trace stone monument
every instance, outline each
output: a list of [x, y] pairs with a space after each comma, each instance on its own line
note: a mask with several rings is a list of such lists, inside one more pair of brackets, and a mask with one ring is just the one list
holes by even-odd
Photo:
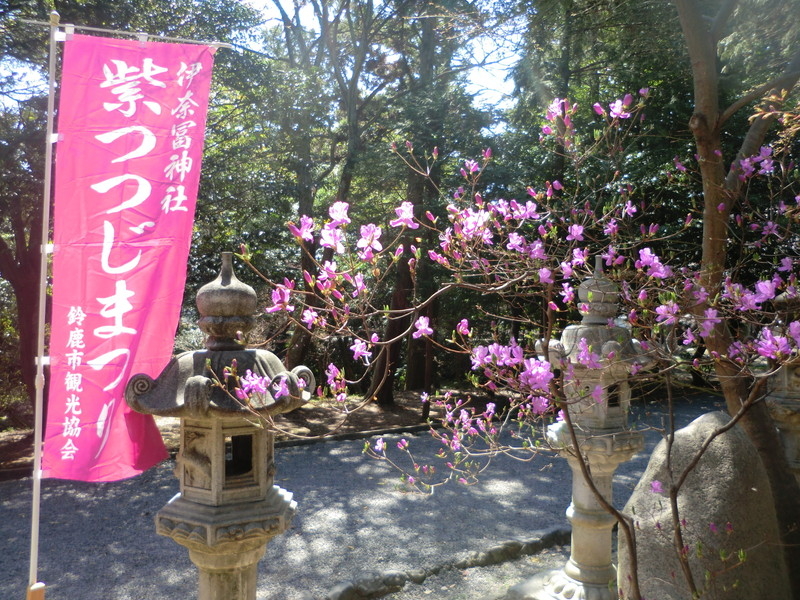
[[[291, 493], [273, 484], [275, 470], [273, 457], [274, 437], [267, 424], [270, 416], [293, 410], [308, 401], [316, 380], [309, 369], [300, 366], [288, 372], [274, 354], [261, 349], [246, 349], [239, 340], [253, 325], [258, 301], [254, 289], [238, 280], [232, 270], [232, 253], [223, 253], [220, 277], [198, 290], [196, 301], [200, 317], [198, 325], [207, 335], [206, 350], [187, 352], [173, 358], [156, 379], [143, 374], [133, 375], [126, 388], [125, 399], [136, 412], [180, 418], [181, 430], [176, 475], [180, 481], [180, 491], [156, 516], [156, 532], [188, 548], [191, 559], [199, 570], [199, 600], [255, 600], [258, 561], [262, 558], [269, 540], [287, 529], [297, 507]], [[253, 374], [264, 378], [265, 391], [241, 398], [236, 394], [234, 370], [237, 375]]]

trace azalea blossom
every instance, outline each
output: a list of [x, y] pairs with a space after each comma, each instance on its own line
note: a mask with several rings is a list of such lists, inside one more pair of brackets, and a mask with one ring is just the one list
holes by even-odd
[[589, 368], [596, 369], [602, 368], [602, 365], [600, 361], [600, 356], [596, 353], [591, 351], [586, 338], [581, 338], [578, 344], [578, 350], [577, 359], [579, 363]]
[[665, 304], [656, 307], [656, 312], [657, 314], [656, 321], [666, 325], [675, 324], [677, 321], [677, 315], [680, 307], [673, 301], [670, 301]]
[[361, 339], [357, 339], [350, 347], [353, 352], [353, 359], [356, 360], [363, 359], [364, 363], [367, 364], [372, 355], [372, 352], [368, 350], [367, 344]]
[[308, 308], [304, 310], [301, 320], [306, 326], [310, 329], [319, 317], [318, 313], [314, 309]]
[[781, 336], [776, 336], [770, 329], [765, 327], [761, 332], [760, 337], [756, 342], [756, 350], [759, 355], [778, 361], [781, 357], [788, 357], [791, 353], [792, 349], [787, 337]]
[[272, 394], [273, 398], [277, 400], [279, 398], [290, 395], [290, 391], [288, 387], [287, 379], [284, 377], [282, 377], [278, 380], [273, 380], [271, 386]]
[[349, 224], [351, 221], [347, 213], [349, 208], [349, 204], [341, 201], [337, 201], [329, 208], [329, 215], [331, 218], [330, 224], [335, 227], [336, 226]]
[[416, 330], [412, 335], [413, 339], [417, 339], [423, 336], [429, 336], [433, 334], [433, 330], [429, 327], [429, 318], [425, 316], [420, 316], [417, 320], [414, 325]]
[[374, 256], [373, 251], [379, 252], [384, 248], [378, 238], [381, 238], [382, 231], [380, 227], [373, 224], [361, 225], [360, 231], [361, 237], [357, 243], [357, 248], [362, 249], [358, 256], [363, 260], [371, 261]]
[[310, 242], [313, 241], [313, 219], [303, 214], [300, 219], [300, 226], [298, 227], [291, 223], [288, 224], [288, 228], [292, 234], [296, 237]]
[[467, 336], [471, 334], [469, 327], [469, 323], [467, 319], [463, 319], [457, 324], [456, 330], [460, 335]]
[[238, 397], [243, 400], [247, 398], [250, 394], [255, 393], [265, 394], [271, 382], [269, 377], [257, 374], [248, 369], [246, 372], [245, 376], [239, 378], [239, 387], [236, 391]]
[[395, 227], [399, 227], [404, 226], [410, 229], [417, 229], [420, 225], [414, 221], [413, 209], [413, 205], [411, 202], [405, 201], [399, 207], [395, 208], [395, 211], [397, 218], [390, 221], [390, 226]]
[[631, 114], [625, 110], [625, 106], [621, 99], [617, 99], [617, 100], [609, 105], [609, 113], [612, 118], [626, 119], [630, 118]]
[[709, 308], [704, 311], [704, 317], [700, 323], [700, 336], [704, 338], [708, 337], [713, 331], [713, 329], [722, 321], [718, 317], [718, 311], [713, 308]]
[[292, 312], [294, 310], [294, 306], [290, 305], [291, 297], [291, 290], [293, 290], [295, 286], [294, 282], [284, 278], [284, 285], [279, 284], [272, 290], [271, 295], [273, 306], [267, 308], [265, 312], [270, 313], [282, 311]]
[[578, 224], [571, 224], [568, 229], [568, 234], [566, 237], [566, 241], [583, 241], [584, 239], [583, 235], [584, 227]]
[[364, 282], [364, 278], [363, 274], [359, 273], [355, 275], [353, 285], [354, 283], [355, 288], [352, 293], [352, 298], [357, 298], [360, 294], [362, 292], [366, 290], [366, 286]]
[[343, 233], [335, 226], [331, 223], [326, 223], [323, 227], [320, 236], [320, 246], [327, 247], [334, 249], [337, 254], [342, 254], [345, 252], [345, 248], [343, 244]]

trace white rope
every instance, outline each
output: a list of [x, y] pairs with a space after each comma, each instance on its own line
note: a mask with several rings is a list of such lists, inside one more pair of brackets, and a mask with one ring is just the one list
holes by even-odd
[[[180, 43], [199, 44], [232, 49], [233, 45], [228, 43], [218, 42], [211, 42], [149, 34], [145, 32], [134, 32], [68, 24], [64, 24], [63, 27], [68, 34], [76, 31], [91, 32], [134, 37], [143, 41], [156, 40], [167, 42]], [[29, 24], [45, 26], [51, 26], [50, 22], [25, 19], [18, 19], [19, 22]]]

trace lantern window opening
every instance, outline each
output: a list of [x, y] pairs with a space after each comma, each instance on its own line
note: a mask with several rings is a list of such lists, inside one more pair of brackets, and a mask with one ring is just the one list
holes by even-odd
[[230, 484], [243, 484], [252, 483], [254, 477], [253, 462], [254, 452], [252, 435], [247, 434], [243, 435], [237, 435], [225, 436], [225, 477], [226, 483], [225, 487], [230, 487]]
[[607, 403], [608, 407], [621, 407], [621, 397], [619, 385], [615, 383], [608, 386], [607, 391]]

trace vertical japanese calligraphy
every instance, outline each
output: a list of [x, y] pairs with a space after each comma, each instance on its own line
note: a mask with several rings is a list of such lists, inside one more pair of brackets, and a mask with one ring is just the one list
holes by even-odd
[[204, 45], [158, 43], [75, 35], [65, 45], [59, 110], [54, 209], [53, 302], [50, 343], [51, 371], [42, 464], [43, 476], [90, 481], [112, 481], [135, 475], [164, 459], [166, 452], [152, 417], [130, 411], [122, 395], [130, 374], [141, 371], [155, 377], [170, 358], [181, 306], [199, 176], [214, 49]]

